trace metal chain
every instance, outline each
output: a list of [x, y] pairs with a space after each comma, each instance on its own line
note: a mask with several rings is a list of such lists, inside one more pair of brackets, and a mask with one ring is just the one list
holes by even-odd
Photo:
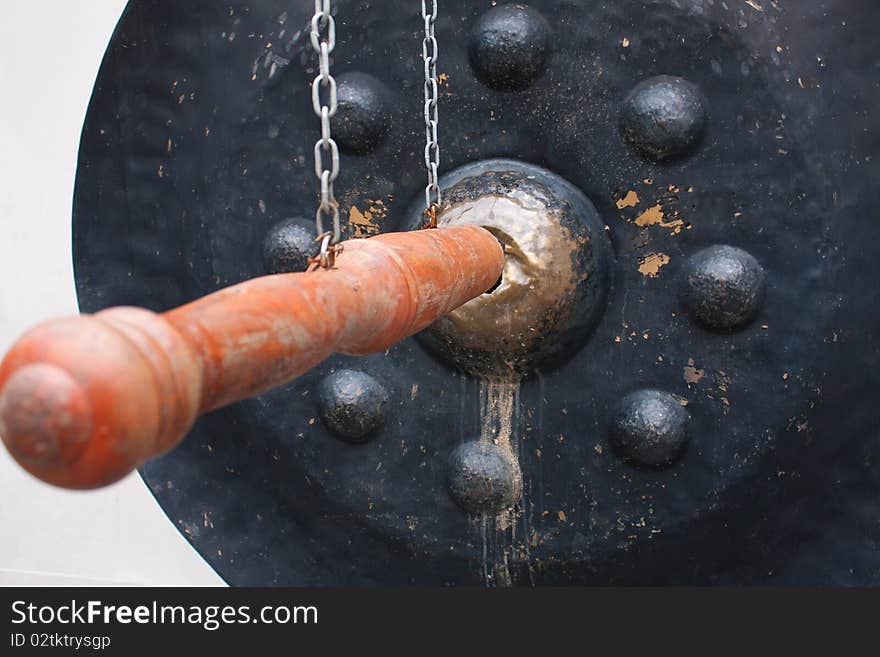
[[[320, 182], [320, 202], [316, 215], [316, 228], [321, 247], [319, 255], [309, 261], [325, 268], [333, 268], [337, 254], [342, 251], [342, 247], [337, 245], [341, 236], [339, 206], [334, 194], [334, 183], [339, 173], [339, 152], [337, 144], [331, 137], [330, 119], [336, 114], [338, 105], [337, 84], [330, 72], [330, 53], [334, 50], [336, 43], [335, 21], [331, 13], [331, 0], [315, 0], [315, 11], [311, 21], [310, 37], [313, 48], [317, 54], [319, 72], [312, 84], [312, 99], [314, 112], [320, 118], [321, 137], [316, 143], [314, 149], [315, 172]], [[324, 231], [324, 220], [326, 216], [332, 216], [332, 231]], [[324, 159], [329, 154], [329, 169]]]
[[424, 117], [426, 129], [426, 144], [424, 154], [428, 183], [425, 189], [426, 208], [425, 213], [429, 220], [428, 227], [433, 228], [437, 225], [437, 214], [442, 202], [441, 192], [438, 182], [438, 169], [440, 161], [440, 150], [438, 140], [438, 88], [437, 69], [438, 47], [435, 31], [438, 0], [422, 0], [422, 15], [424, 22], [424, 35], [422, 49], [424, 64]]

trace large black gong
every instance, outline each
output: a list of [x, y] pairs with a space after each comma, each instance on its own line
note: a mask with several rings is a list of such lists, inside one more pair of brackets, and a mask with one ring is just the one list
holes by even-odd
[[[880, 259], [878, 130], [880, 4], [863, 0], [787, 3], [765, 0], [618, 2], [539, 0], [522, 5], [443, 1], [438, 21], [442, 173], [499, 159], [493, 185], [535, 165], [579, 199], [574, 206], [595, 208], [594, 239], [608, 242], [601, 306], [582, 337], [519, 384], [487, 383], [456, 369], [423, 339], [408, 339], [386, 353], [360, 359], [335, 357], [289, 385], [203, 417], [179, 449], [146, 465], [141, 473], [171, 519], [222, 576], [233, 585], [870, 584], [880, 583], [880, 480], [877, 398], [880, 389], [876, 265]], [[77, 291], [83, 312], [128, 303], [161, 311], [273, 269], [284, 219], [313, 216], [318, 196], [311, 150], [320, 133], [309, 86], [317, 71], [308, 31], [312, 3], [265, 0], [250, 3], [178, 2], [130, 1], [104, 58], [83, 131], [74, 203], [74, 250]], [[340, 116], [334, 124], [343, 152], [337, 188], [347, 237], [408, 229], [424, 193], [421, 25], [418, 2], [334, 2], [338, 41], [331, 66], [340, 83]], [[468, 505], [466, 471], [472, 464], [495, 469], [513, 510]], [[490, 422], [504, 427], [522, 476], [504, 481], [506, 461], [462, 451]], [[347, 394], [363, 416], [335, 413]]]

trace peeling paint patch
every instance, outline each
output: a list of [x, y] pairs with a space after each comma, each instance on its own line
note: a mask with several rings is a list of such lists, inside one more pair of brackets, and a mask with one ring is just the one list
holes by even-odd
[[635, 224], [642, 227], [651, 225], [662, 224], [664, 217], [664, 212], [660, 204], [656, 204], [646, 210], [635, 219]]
[[699, 382], [704, 378], [706, 374], [705, 370], [697, 368], [693, 358], [688, 358], [688, 364], [683, 369], [684, 380], [689, 384], [695, 384]]
[[661, 253], [653, 253], [639, 258], [639, 263], [638, 271], [644, 276], [654, 278], [658, 277], [660, 269], [664, 266], [669, 263], [670, 259], [668, 255]]
[[707, 392], [707, 398], [720, 401], [722, 405], [722, 411], [723, 415], [727, 415], [731, 406], [731, 402], [727, 396], [731, 383], [731, 377], [725, 371], [719, 370], [713, 374], [714, 383], [714, 387]]
[[637, 206], [640, 202], [640, 199], [638, 195], [634, 190], [631, 190], [626, 193], [626, 195], [616, 201], [617, 209], [623, 209]]
[[664, 228], [669, 228], [673, 229], [671, 234], [676, 235], [686, 226], [685, 222], [677, 216], [665, 222], [666, 214], [661, 204], [658, 203], [642, 212], [635, 220], [636, 225], [642, 227], [646, 227], [655, 225]]
[[382, 219], [387, 216], [387, 208], [382, 200], [377, 200], [373, 201], [368, 199], [369, 207], [362, 212], [355, 206], [352, 206], [349, 212], [349, 223], [353, 229], [353, 238], [365, 238], [380, 233], [380, 226], [377, 220]]

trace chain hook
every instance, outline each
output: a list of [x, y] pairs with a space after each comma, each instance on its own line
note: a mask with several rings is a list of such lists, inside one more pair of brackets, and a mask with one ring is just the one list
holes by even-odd
[[342, 244], [332, 243], [333, 231], [328, 231], [318, 236], [315, 241], [321, 242], [320, 249], [318, 255], [309, 258], [309, 271], [313, 270], [319, 267], [325, 269], [331, 269], [335, 267], [336, 257], [343, 252], [344, 248]]
[[427, 222], [423, 229], [433, 229], [438, 227], [438, 220], [437, 216], [441, 206], [436, 202], [432, 202], [424, 212]]

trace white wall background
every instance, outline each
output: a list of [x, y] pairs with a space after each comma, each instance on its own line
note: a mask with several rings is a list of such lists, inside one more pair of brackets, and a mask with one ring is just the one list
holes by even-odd
[[[18, 335], [35, 323], [54, 316], [76, 313], [71, 248], [71, 206], [79, 137], [92, 89], [105, 48], [125, 4], [124, 0], [0, 0], [0, 354], [4, 353]], [[111, 487], [96, 492], [68, 492], [44, 485], [25, 473], [0, 448], [0, 585], [86, 585], [131, 584], [154, 585], [220, 585], [224, 584], [175, 529], [136, 474]]]

